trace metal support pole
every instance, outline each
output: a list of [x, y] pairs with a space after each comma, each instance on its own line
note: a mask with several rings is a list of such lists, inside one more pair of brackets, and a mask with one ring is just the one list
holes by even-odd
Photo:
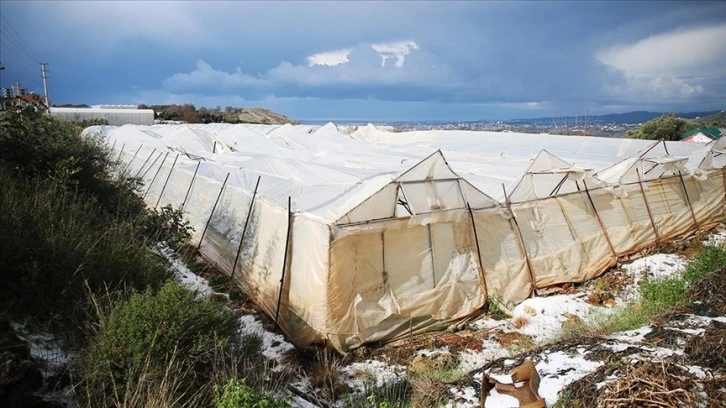
[[243, 242], [246, 235], [249, 221], [252, 213], [254, 209], [254, 205], [261, 177], [262, 176], [258, 176], [258, 177], [251, 200], [247, 215], [245, 221], [239, 243], [235, 259], [233, 265], [232, 271], [230, 279], [233, 279], [236, 271], [236, 268], [242, 248]]
[[192, 179], [185, 195], [182, 205], [182, 210], [184, 210], [186, 204], [196, 177], [201, 163], [201, 161], [198, 161]]
[[158, 207], [160, 203], [167, 185], [169, 181], [174, 168], [177, 162], [179, 155], [180, 154], [177, 154], [170, 169], [169, 173], [167, 177], [163, 186], [156, 204], [154, 208]]
[[288, 200], [288, 216], [287, 235], [285, 244], [282, 273], [280, 281], [280, 287], [275, 317], [275, 323], [279, 322], [278, 321], [279, 314], [284, 284], [284, 280], [287, 267], [288, 250], [291, 237], [291, 233], [292, 229], [291, 227], [293, 218], [291, 208], [291, 198], [289, 195]]
[[196, 249], [198, 253], [201, 246], [205, 235], [210, 223], [214, 213], [222, 195], [228, 179], [230, 173], [228, 172], [220, 189], [220, 191], [216, 199], [207, 222], [206, 221], [205, 227], [200, 238], [197, 248]]
[[614, 258], [617, 259], [617, 253], [615, 250], [608, 233], [602, 220], [597, 210], [585, 180], [583, 178], [583, 182], [586, 194], [593, 211], [602, 231], [607, 242], [610, 250]]
[[640, 188], [649, 217], [656, 239], [656, 244], [660, 244], [661, 240], [660, 236], [656, 227], [650, 207], [645, 192], [643, 185], [642, 179], [640, 175], [639, 169], [635, 168]]
[[509, 198], [506, 192], [505, 184], [502, 184], [505, 199], [505, 203], [507, 208], [511, 215], [511, 220], [515, 227], [517, 234], [519, 244], [522, 252], [525, 258], [526, 264], [530, 278], [531, 282], [531, 287], [530, 296], [534, 296], [536, 287], [536, 281], [532, 265], [529, 256], [527, 252], [525, 243], [517, 220], [514, 212], [513, 212]]

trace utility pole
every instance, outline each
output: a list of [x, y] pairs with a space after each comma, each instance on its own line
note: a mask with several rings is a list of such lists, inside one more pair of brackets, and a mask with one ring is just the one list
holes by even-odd
[[48, 77], [47, 74], [48, 70], [47, 67], [48, 63], [40, 63], [41, 67], [41, 71], [44, 89], [46, 106], [49, 110], [50, 107], [50, 103], [49, 99], [47, 81]]

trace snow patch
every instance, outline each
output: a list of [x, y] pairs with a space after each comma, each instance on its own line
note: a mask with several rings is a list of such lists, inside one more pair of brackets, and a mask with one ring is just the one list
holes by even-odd
[[365, 362], [353, 363], [347, 366], [343, 367], [340, 371], [344, 381], [349, 387], [357, 392], [364, 392], [368, 384], [375, 383], [375, 387], [380, 387], [387, 383], [391, 383], [401, 380], [407, 376], [406, 367], [401, 365], [389, 365], [383, 362], [374, 360], [366, 360]]
[[678, 255], [672, 254], [654, 254], [636, 260], [629, 264], [621, 266], [633, 277], [633, 283], [628, 287], [623, 290], [622, 298], [627, 301], [639, 301], [640, 295], [638, 288], [641, 282], [645, 279], [661, 278], [678, 276], [684, 270], [688, 263], [686, 259]]
[[278, 364], [273, 370], [281, 370], [283, 366], [281, 364], [284, 357], [288, 352], [294, 349], [293, 345], [285, 340], [284, 336], [265, 330], [261, 322], [252, 315], [244, 315], [239, 318], [240, 324], [240, 331], [242, 335], [257, 335], [261, 337], [263, 342], [262, 349], [262, 354], [270, 360], [275, 360]]
[[179, 280], [181, 284], [191, 290], [203, 295], [208, 295], [213, 293], [213, 291], [207, 280], [199, 276], [190, 270], [173, 250], [165, 246], [160, 245], [158, 249], [160, 254], [168, 261], [174, 274]]
[[563, 352], [559, 351], [553, 353], [542, 355], [542, 360], [534, 366], [539, 374], [541, 379], [539, 389], [539, 395], [544, 398], [548, 406], [552, 406], [558, 400], [560, 391], [564, 389], [569, 384], [597, 370], [604, 363], [600, 361], [590, 361], [579, 355], [569, 355]]
[[516, 307], [513, 311], [515, 317], [520, 317], [526, 320], [526, 324], [518, 330], [520, 333], [532, 336], [535, 341], [541, 343], [555, 338], [560, 334], [562, 323], [568, 320], [568, 315], [572, 315], [582, 319], [586, 318], [590, 314], [591, 310], [594, 306], [586, 302], [582, 295], [574, 295], [567, 294], [544, 297], [538, 297], [527, 299]]
[[60, 374], [75, 356], [74, 354], [63, 349], [63, 342], [50, 333], [41, 331], [30, 332], [24, 324], [11, 322], [11, 326], [19, 339], [28, 343], [31, 356], [37, 361], [42, 362], [40, 369], [45, 378]]

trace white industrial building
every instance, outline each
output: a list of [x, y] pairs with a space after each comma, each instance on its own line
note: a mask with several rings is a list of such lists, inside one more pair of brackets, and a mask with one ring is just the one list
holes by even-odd
[[108, 125], [118, 126], [127, 124], [142, 125], [150, 125], [154, 123], [154, 111], [150, 109], [139, 109], [132, 105], [100, 105], [88, 108], [51, 107], [50, 112], [51, 116], [65, 120], [73, 121], [96, 120], [100, 119], [107, 121]]

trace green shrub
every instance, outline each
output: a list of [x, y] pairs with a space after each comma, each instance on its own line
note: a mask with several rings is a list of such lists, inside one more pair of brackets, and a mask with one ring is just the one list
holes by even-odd
[[692, 259], [684, 271], [682, 276], [689, 285], [692, 284], [706, 275], [719, 269], [726, 267], [726, 247], [718, 245], [720, 246], [704, 246], [701, 252], [692, 258]]
[[90, 346], [81, 353], [77, 373], [90, 389], [99, 390], [98, 394], [108, 393], [107, 388], [113, 384], [122, 391], [125, 385], [135, 381], [135, 373], [144, 372], [150, 379], [159, 378], [171, 360], [177, 355], [189, 370], [186, 375], [190, 385], [209, 377], [213, 368], [214, 349], [226, 350], [237, 330], [237, 320], [233, 311], [223, 305], [189, 291], [177, 283], [169, 281], [157, 292], [150, 290], [134, 293], [126, 300], [122, 300], [113, 305], [108, 315], [102, 317], [96, 337]]
[[500, 320], [507, 319], [509, 316], [501, 306], [501, 302], [495, 297], [489, 297], [487, 304], [487, 315], [493, 319]]
[[193, 229], [188, 221], [183, 218], [183, 211], [180, 209], [174, 209], [170, 204], [161, 208], [161, 212], [153, 208], [144, 219], [143, 224], [144, 231], [146, 236], [151, 237], [154, 242], [161, 242], [166, 244], [173, 249], [178, 249], [190, 240]]
[[136, 193], [140, 187], [137, 179], [115, 176], [116, 164], [103, 140], [103, 135], [80, 137], [82, 128], [75, 124], [55, 119], [34, 109], [27, 109], [19, 112], [10, 112], [6, 120], [0, 124], [0, 165], [12, 170], [18, 176], [25, 179], [42, 178], [49, 178], [98, 202], [108, 215], [114, 218], [120, 216], [125, 219], [133, 218], [144, 213], [145, 205]]
[[152, 254], [140, 237], [139, 228], [130, 221], [110, 222], [98, 203], [84, 195], [79, 195], [52, 180], [39, 178], [25, 179], [5, 167], [0, 166], [0, 235], [3, 239], [0, 249], [0, 290], [3, 294], [1, 301], [6, 301], [13, 307], [9, 310], [41, 319], [58, 316], [71, 320], [81, 319], [86, 312], [86, 284], [91, 293], [99, 294], [118, 289], [144, 289], [149, 286], [158, 288], [171, 275], [164, 260]]
[[239, 342], [237, 349], [244, 358], [253, 360], [262, 361], [263, 357], [262, 355], [263, 347], [263, 340], [261, 336], [257, 334], [253, 333], [249, 333], [242, 336]]
[[690, 302], [687, 296], [687, 291], [693, 284], [707, 275], [726, 266], [726, 249], [722, 246], [704, 246], [700, 252], [692, 258], [681, 275], [649, 279], [641, 283], [639, 290], [641, 299], [639, 303], [631, 304], [612, 314], [603, 317], [595, 318], [579, 327], [570, 336], [580, 335], [587, 333], [600, 334], [604, 332], [610, 333], [631, 330], [642, 326], [650, 321], [655, 317], [669, 312], [678, 307], [687, 306]]
[[286, 408], [290, 406], [286, 400], [267, 397], [258, 391], [248, 386], [244, 379], [239, 379], [231, 378], [228, 383], [221, 387], [214, 385], [214, 406], [217, 408]]
[[225, 306], [206, 298], [200, 298], [194, 293], [174, 282], [167, 282], [156, 294], [151, 290], [133, 293], [129, 300], [118, 305], [113, 309], [107, 319], [103, 320], [100, 327], [101, 335], [100, 341], [109, 360], [119, 363], [140, 364], [149, 353], [159, 359], [160, 367], [173, 350], [177, 349], [185, 355], [193, 355], [204, 352], [209, 349], [219, 340], [223, 345], [229, 342], [237, 327], [237, 321], [233, 312]]
[[683, 306], [686, 302], [686, 282], [681, 276], [673, 276], [654, 279], [649, 279], [641, 283], [639, 290], [641, 297], [641, 305], [648, 311], [659, 313], [665, 312], [674, 307]]

